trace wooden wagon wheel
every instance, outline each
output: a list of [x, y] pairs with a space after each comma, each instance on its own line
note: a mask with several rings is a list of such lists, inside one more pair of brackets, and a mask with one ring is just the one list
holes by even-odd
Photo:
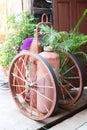
[[42, 120], [48, 117], [55, 111], [58, 106], [58, 85], [57, 80], [55, 74], [53, 70], [47, 61], [42, 57], [38, 54], [29, 52], [30, 51], [23, 51], [15, 57], [12, 62], [10, 67], [9, 76], [9, 83], [12, 94], [15, 101], [19, 108], [22, 112], [24, 114], [30, 118], [36, 120]]
[[72, 54], [61, 49], [56, 49], [58, 50], [55, 50], [58, 54], [60, 58], [60, 65], [58, 69], [56, 70], [55, 70], [58, 81], [59, 89], [60, 96], [59, 103], [61, 107], [66, 107], [73, 106], [77, 101], [80, 97], [82, 93], [83, 87], [83, 79], [82, 72], [79, 62], [78, 62], [76, 57]]

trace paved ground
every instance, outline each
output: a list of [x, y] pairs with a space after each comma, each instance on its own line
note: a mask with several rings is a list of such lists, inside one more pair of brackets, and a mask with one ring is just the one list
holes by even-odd
[[[3, 87], [0, 87], [0, 130], [36, 130], [44, 125], [41, 123], [30, 119], [25, 116], [20, 112], [13, 99], [10, 91], [8, 88], [8, 85], [6, 89], [4, 89], [4, 85]], [[50, 130], [86, 130], [87, 128], [87, 107], [86, 109], [70, 118], [64, 121], [49, 129]], [[4, 80], [6, 83], [8, 79], [5, 76], [3, 80], [3, 75], [4, 75], [1, 71], [0, 81], [2, 81]], [[47, 130], [45, 127], [44, 130]], [[6, 85], [8, 84], [3, 84]]]

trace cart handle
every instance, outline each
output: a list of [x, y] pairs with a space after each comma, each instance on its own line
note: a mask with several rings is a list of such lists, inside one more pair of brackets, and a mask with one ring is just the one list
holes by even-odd
[[38, 54], [38, 41], [39, 33], [38, 35], [39, 30], [39, 26], [43, 24], [46, 25], [50, 26], [50, 28], [53, 28], [52, 23], [48, 21], [48, 15], [45, 13], [44, 13], [41, 18], [41, 22], [40, 22], [36, 25], [36, 29], [35, 38], [37, 50], [36, 51]]
[[[41, 22], [48, 22], [48, 15], [45, 13], [44, 13], [41, 18]], [[45, 20], [44, 21], [44, 19], [45, 19]]]

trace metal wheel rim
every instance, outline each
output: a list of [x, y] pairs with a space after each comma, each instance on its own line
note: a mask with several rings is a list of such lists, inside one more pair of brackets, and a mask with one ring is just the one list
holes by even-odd
[[[78, 62], [76, 57], [72, 54], [61, 49], [56, 49], [58, 50], [55, 50], [58, 54], [60, 57], [60, 67], [58, 69], [57, 71], [56, 69], [57, 73], [56, 71], [57, 75], [58, 83], [60, 96], [58, 97], [60, 98], [59, 101], [59, 106], [62, 107], [67, 107], [75, 105], [76, 101], [77, 102], [81, 95], [83, 90], [83, 76], [81, 68], [79, 62]], [[67, 58], [68, 56], [69, 60], [67, 62]], [[74, 81], [75, 83], [76, 81], [76, 87], [75, 85]], [[64, 58], [62, 57], [63, 55], [64, 57]], [[67, 67], [71, 66], [70, 67], [70, 68]], [[68, 76], [69, 73], [69, 78]], [[62, 66], [61, 64], [62, 62]], [[66, 72], [63, 72], [64, 71]], [[69, 79], [70, 78], [72, 79]]]
[[[11, 64], [9, 74], [9, 83], [13, 98], [23, 114], [24, 114], [30, 118], [36, 120], [42, 120], [50, 116], [56, 108], [56, 105], [58, 108], [58, 85], [56, 77], [53, 70], [52, 69], [48, 62], [42, 57], [38, 54], [32, 53], [27, 51], [23, 51], [25, 52], [22, 52], [15, 57]], [[43, 112], [38, 112], [37, 108], [33, 108], [32, 105], [28, 105], [31, 103], [29, 101], [25, 100], [25, 89], [21, 87], [16, 86], [18, 85], [20, 86], [19, 82], [20, 83], [22, 84], [20, 85], [25, 85], [24, 80], [25, 80], [24, 78], [25, 74], [24, 70], [25, 72], [25, 67], [23, 66], [27, 65], [24, 63], [27, 63], [27, 58], [28, 56], [31, 57], [35, 58], [41, 62], [46, 70], [49, 76], [52, 83], [52, 88], [50, 88], [54, 90], [52, 90], [53, 92], [53, 96], [52, 94], [53, 98], [51, 99], [48, 98], [50, 97], [46, 97], [45, 96], [46, 100], [50, 100], [49, 102], [51, 101], [52, 103], [50, 108], [46, 114], [41, 113]], [[21, 66], [21, 69], [19, 69], [19, 66], [17, 64], [18, 61], [20, 64], [23, 59], [23, 62]], [[21, 78], [19, 81], [17, 75], [18, 76], [19, 74], [17, 73], [20, 73], [22, 80], [22, 82], [20, 82]], [[24, 55], [25, 57], [24, 61], [23, 58], [21, 61], [21, 59]], [[36, 94], [38, 92], [39, 94], [39, 92], [35, 90]], [[31, 85], [31, 91], [33, 87]], [[17, 97], [20, 96], [20, 98]], [[21, 74], [23, 73], [24, 75]], [[23, 99], [23, 104], [22, 102]], [[15, 76], [16, 74], [17, 76]], [[17, 87], [17, 91], [16, 89]], [[43, 96], [44, 98], [44, 95]], [[20, 100], [22, 101], [19, 101]]]

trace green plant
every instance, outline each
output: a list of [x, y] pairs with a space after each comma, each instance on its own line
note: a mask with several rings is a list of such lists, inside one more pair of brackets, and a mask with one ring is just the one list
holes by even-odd
[[40, 32], [43, 36], [43, 41], [42, 42], [43, 46], [52, 46], [54, 48], [58, 48], [58, 47], [62, 45], [59, 43], [63, 43], [65, 40], [69, 39], [69, 35], [68, 32], [64, 31], [62, 32], [58, 32], [55, 30], [51, 28], [47, 25], [41, 25], [40, 28]]
[[43, 46], [52, 46], [54, 48], [58, 48], [58, 47], [66, 50], [67, 51], [72, 52], [74, 54], [79, 54], [77, 53], [84, 55], [87, 60], [87, 54], [85, 53], [80, 49], [82, 45], [86, 44], [87, 42], [87, 35], [85, 34], [78, 33], [78, 29], [81, 23], [84, 19], [87, 13], [87, 8], [83, 13], [81, 17], [76, 25], [73, 30], [69, 33], [65, 31], [59, 32], [58, 32], [55, 30], [46, 25], [44, 25], [40, 26], [40, 33], [43, 34]]
[[22, 12], [22, 13], [8, 17], [7, 19], [8, 31], [8, 37], [5, 42], [5, 43], [0, 46], [0, 64], [3, 66], [9, 66], [10, 63], [14, 57], [19, 51], [21, 46], [22, 45], [25, 38], [30, 37], [34, 37], [34, 30], [36, 27], [37, 22], [38, 24], [38, 20], [32, 15], [31, 15], [27, 12]]

